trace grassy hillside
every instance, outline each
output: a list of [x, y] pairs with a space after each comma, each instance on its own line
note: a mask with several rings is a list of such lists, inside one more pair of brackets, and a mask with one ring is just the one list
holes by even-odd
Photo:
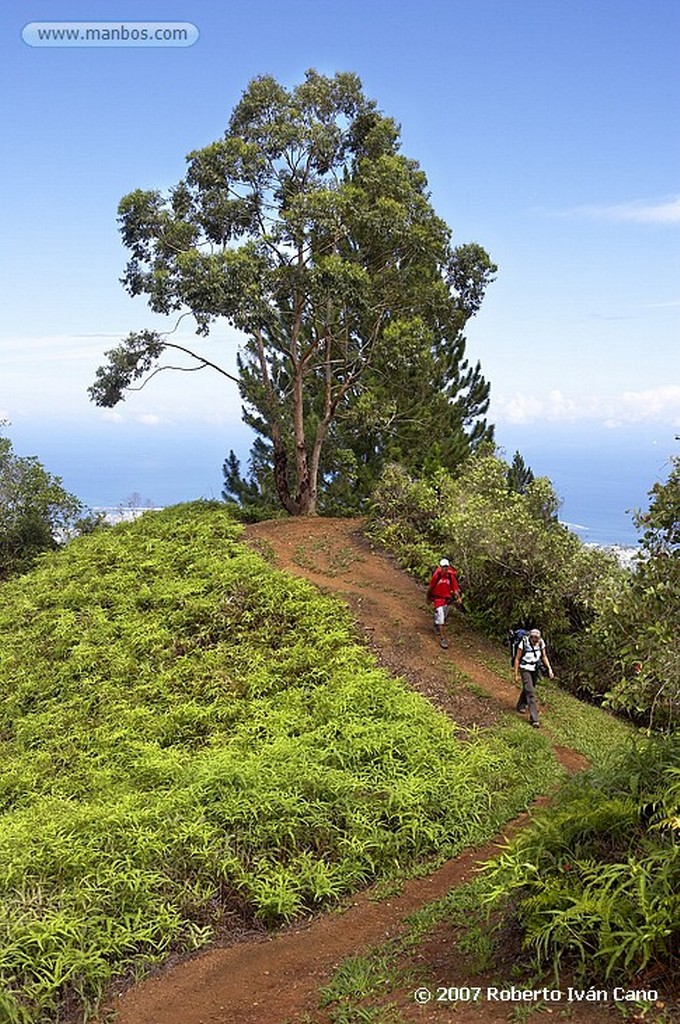
[[200, 503], [146, 515], [136, 522], [77, 540], [28, 575], [0, 587], [0, 676], [3, 698], [0, 714], [0, 1020], [47, 1023], [96, 998], [113, 975], [140, 971], [173, 949], [193, 949], [236, 923], [284, 921], [336, 899], [369, 879], [396, 871], [429, 854], [451, 853], [493, 832], [499, 823], [530, 800], [539, 778], [544, 786], [556, 773], [546, 740], [529, 730], [510, 728], [466, 746], [455, 740], [451, 724], [421, 698], [377, 668], [370, 654], [353, 641], [347, 612], [307, 584], [277, 571], [237, 541], [240, 529], [223, 505]]

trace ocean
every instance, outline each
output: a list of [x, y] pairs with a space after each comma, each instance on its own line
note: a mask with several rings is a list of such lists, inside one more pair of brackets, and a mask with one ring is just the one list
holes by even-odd
[[249, 433], [244, 426], [232, 431], [206, 427], [191, 430], [174, 426], [143, 426], [138, 424], [95, 422], [85, 430], [70, 422], [22, 429], [13, 423], [8, 433], [19, 455], [36, 455], [48, 470], [62, 478], [64, 486], [90, 507], [117, 507], [132, 502], [159, 507], [199, 498], [220, 499], [222, 487], [222, 465], [231, 447], [246, 458], [249, 444]]
[[602, 429], [537, 430], [525, 427], [511, 432], [506, 428], [497, 432], [509, 460], [518, 449], [536, 476], [549, 476], [561, 503], [559, 518], [586, 542], [601, 545], [634, 546], [640, 537], [632, 519], [635, 511], [649, 508], [649, 492], [655, 482], [665, 482], [670, 470], [670, 456], [678, 447], [670, 428], [665, 435], [647, 430], [627, 428], [618, 431]]
[[[232, 447], [245, 467], [250, 441], [249, 431], [243, 426], [222, 430], [205, 426], [200, 429], [142, 426], [135, 424], [96, 422], [85, 431], [76, 425], [62, 422], [29, 427], [13, 424], [8, 432], [18, 455], [36, 455], [50, 472], [62, 478], [64, 486], [91, 507], [112, 508], [133, 504], [159, 507], [199, 498], [220, 499], [222, 487], [222, 463]], [[650, 486], [668, 477], [672, 438], [659, 439], [639, 431], [622, 433], [530, 430], [525, 428], [497, 430], [497, 438], [509, 462], [517, 449], [536, 475], [548, 475], [561, 501], [560, 519], [588, 544], [634, 546], [639, 536], [632, 519], [632, 510], [648, 508]]]

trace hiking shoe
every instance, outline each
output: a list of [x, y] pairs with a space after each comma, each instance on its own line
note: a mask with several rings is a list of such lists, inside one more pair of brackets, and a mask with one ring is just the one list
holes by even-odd
[[534, 728], [540, 728], [540, 723], [537, 721], [532, 721], [530, 725]]
[[516, 709], [517, 713], [524, 714], [527, 712], [528, 708], [527, 706], [523, 706], [521, 707], [517, 707]]
[[445, 649], [447, 649], [449, 645], [448, 641], [444, 638], [440, 638], [440, 646]]

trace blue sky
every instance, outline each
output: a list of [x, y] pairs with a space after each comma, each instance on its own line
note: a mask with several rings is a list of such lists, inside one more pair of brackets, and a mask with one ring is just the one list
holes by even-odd
[[[117, 203], [131, 189], [170, 187], [184, 174], [186, 153], [218, 138], [249, 79], [266, 72], [293, 86], [310, 66], [328, 74], [349, 69], [360, 74], [367, 94], [402, 125], [403, 152], [419, 161], [429, 178], [433, 204], [461, 241], [478, 241], [499, 265], [499, 274], [468, 334], [468, 355], [479, 360], [492, 386], [491, 417], [509, 454], [518, 446], [550, 476], [550, 452], [569, 450], [572, 456], [642, 447], [630, 504], [664, 471], [680, 427], [680, 375], [677, 351], [680, 315], [680, 4], [673, 0], [336, 0], [54, 3], [14, 4], [4, 15], [1, 29], [3, 114], [2, 219], [5, 237], [0, 325], [0, 412], [19, 451], [37, 455], [69, 484], [89, 479], [87, 500], [101, 503], [110, 452], [124, 465], [179, 438], [193, 438], [193, 448], [178, 447], [175, 466], [177, 498], [219, 491], [221, 459], [230, 446], [247, 453], [237, 393], [221, 379], [161, 377], [111, 412], [90, 405], [86, 392], [105, 351], [131, 330], [166, 325], [118, 284], [127, 257], [115, 224]], [[30, 21], [192, 21], [201, 37], [187, 48], [37, 48], [23, 43], [20, 30]], [[233, 365], [237, 340], [227, 327], [219, 327], [204, 350], [226, 366]], [[145, 479], [123, 473], [118, 484], [127, 493], [144, 490]]]

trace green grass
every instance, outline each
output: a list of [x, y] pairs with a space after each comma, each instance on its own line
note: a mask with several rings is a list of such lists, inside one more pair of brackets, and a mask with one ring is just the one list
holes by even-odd
[[616, 717], [600, 708], [585, 703], [559, 687], [556, 683], [544, 677], [537, 685], [539, 705], [546, 710], [545, 724], [557, 743], [573, 748], [597, 764], [614, 749], [625, 745], [635, 731], [635, 727], [629, 722]]
[[404, 919], [402, 933], [397, 937], [340, 962], [330, 981], [319, 993], [319, 1005], [326, 1010], [333, 1022], [388, 1021], [398, 1023], [403, 1019], [394, 1003], [385, 1001], [399, 994], [403, 1000], [405, 990], [410, 993], [422, 986], [437, 988], [418, 956], [419, 945], [441, 922], [446, 921], [453, 927], [462, 929], [464, 933], [457, 944], [456, 958], [459, 951], [465, 954], [470, 968], [476, 972], [487, 969], [491, 958], [493, 940], [482, 903], [488, 884], [484, 876], [478, 876], [474, 881], [458, 887], [445, 896], [429, 903]]
[[0, 714], [0, 1020], [22, 1024], [57, 1021], [67, 1005], [92, 1006], [116, 975], [139, 975], [173, 951], [199, 948], [237, 919], [275, 924], [329, 904], [372, 879], [392, 877], [435, 855], [442, 858], [487, 837], [556, 775], [554, 760], [546, 740], [516, 726], [460, 744], [454, 726], [402, 683], [387, 676], [354, 640], [347, 610], [306, 583], [275, 570], [238, 540], [240, 528], [224, 505], [201, 503], [144, 515], [137, 522], [77, 540], [28, 575], [0, 587], [0, 680], [3, 698]]

